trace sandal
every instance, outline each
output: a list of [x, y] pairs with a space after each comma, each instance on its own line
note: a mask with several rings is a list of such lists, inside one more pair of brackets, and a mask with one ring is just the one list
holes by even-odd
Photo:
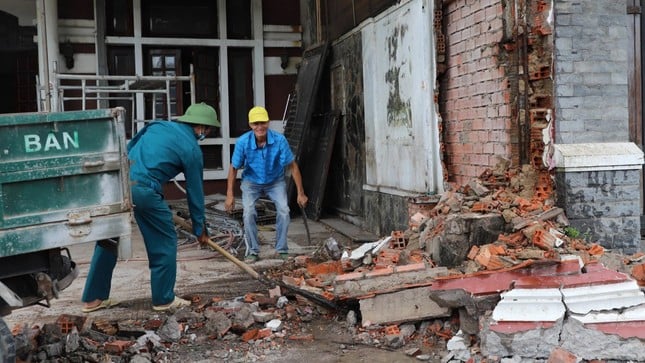
[[169, 304], [153, 306], [153, 310], [156, 311], [164, 311], [172, 309], [177, 309], [191, 305], [191, 301], [180, 298], [176, 296], [175, 296], [174, 300], [170, 303]]
[[107, 298], [109, 299], [103, 300], [97, 305], [95, 306], [85, 306], [80, 310], [84, 313], [88, 313], [93, 312], [98, 310], [110, 308], [119, 304], [119, 302], [115, 300], [111, 299]]
[[244, 260], [245, 263], [253, 263], [258, 261], [259, 259], [258, 255], [252, 254], [250, 254], [246, 256]]

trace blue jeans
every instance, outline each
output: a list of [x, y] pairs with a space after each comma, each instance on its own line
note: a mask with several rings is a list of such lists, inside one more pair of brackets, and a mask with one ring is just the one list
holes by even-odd
[[287, 195], [286, 184], [285, 179], [282, 178], [270, 184], [257, 184], [247, 181], [242, 181], [241, 186], [242, 193], [243, 215], [244, 230], [247, 255], [251, 254], [258, 255], [259, 251], [258, 234], [256, 221], [257, 217], [257, 212], [255, 208], [255, 204], [259, 198], [265, 194], [275, 205], [277, 215], [276, 218], [276, 239], [275, 248], [278, 253], [288, 253], [287, 236], [288, 228], [290, 221], [290, 212]]

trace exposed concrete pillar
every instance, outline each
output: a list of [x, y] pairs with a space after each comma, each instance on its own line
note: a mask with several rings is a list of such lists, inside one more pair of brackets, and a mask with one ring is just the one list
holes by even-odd
[[640, 235], [640, 222], [641, 206], [640, 183], [643, 160], [643, 153], [635, 144], [627, 142], [608, 143], [555, 144], [555, 153], [557, 204], [564, 209], [571, 226], [577, 229], [581, 235], [607, 248], [625, 253], [633, 253], [641, 250]]

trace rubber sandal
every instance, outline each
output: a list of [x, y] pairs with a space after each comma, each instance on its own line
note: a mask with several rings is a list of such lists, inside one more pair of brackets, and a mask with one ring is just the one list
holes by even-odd
[[175, 297], [174, 299], [171, 303], [164, 305], [153, 306], [153, 310], [156, 311], [164, 311], [172, 309], [177, 309], [191, 305], [191, 301], [183, 299], [176, 296]]
[[84, 313], [88, 313], [93, 312], [98, 310], [110, 308], [119, 304], [119, 302], [115, 300], [111, 299], [108, 298], [108, 299], [101, 301], [101, 303], [95, 306], [91, 307], [84, 307], [80, 310]]
[[290, 254], [282, 252], [284, 253], [278, 253], [278, 258], [284, 261], [287, 261], [289, 259], [289, 255]]
[[258, 261], [259, 259], [260, 258], [256, 255], [252, 254], [248, 255], [247, 255], [244, 260], [245, 263], [253, 263]]

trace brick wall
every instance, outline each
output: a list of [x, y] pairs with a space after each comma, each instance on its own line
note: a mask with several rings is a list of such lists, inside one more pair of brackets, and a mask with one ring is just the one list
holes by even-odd
[[446, 39], [446, 69], [442, 81], [442, 113], [444, 124], [445, 163], [449, 180], [462, 184], [471, 178], [479, 175], [487, 168], [495, 165], [500, 156], [518, 162], [516, 149], [518, 140], [511, 131], [512, 107], [511, 103], [513, 98], [507, 73], [509, 62], [501, 44], [504, 37], [504, 1], [486, 0], [455, 0], [444, 7], [444, 31]]
[[559, 0], [554, 2], [555, 10], [555, 77], [556, 143], [605, 142], [628, 141], [628, 75], [627, 52], [628, 46], [626, 4], [621, 0], [586, 1], [574, 0]]

